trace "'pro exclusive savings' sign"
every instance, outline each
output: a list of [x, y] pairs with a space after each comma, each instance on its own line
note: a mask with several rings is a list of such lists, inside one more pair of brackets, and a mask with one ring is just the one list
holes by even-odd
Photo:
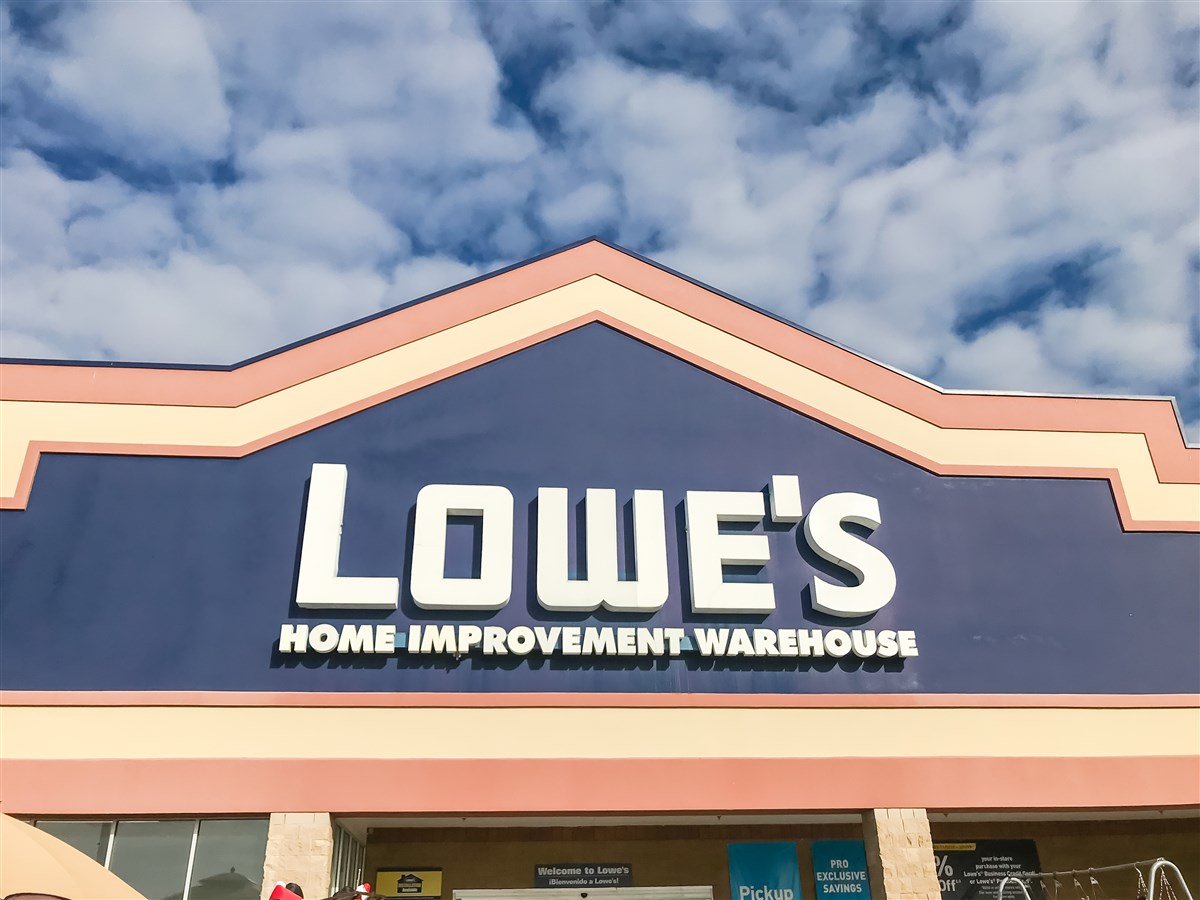
[[812, 842], [812, 857], [816, 898], [820, 900], [824, 898], [853, 897], [859, 900], [870, 900], [870, 889], [865, 850], [863, 841], [847, 840], [820, 840]]

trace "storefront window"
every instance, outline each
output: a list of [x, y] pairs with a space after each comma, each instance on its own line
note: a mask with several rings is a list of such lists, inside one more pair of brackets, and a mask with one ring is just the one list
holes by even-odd
[[333, 890], [355, 887], [363, 881], [364, 874], [365, 848], [351, 833], [339, 825], [334, 825], [334, 851], [331, 883]]
[[207, 820], [201, 822], [198, 833], [189, 894], [189, 900], [258, 900], [261, 889], [268, 825], [267, 820]]
[[149, 900], [165, 900], [173, 896], [179, 896], [184, 885], [196, 822], [192, 820], [172, 820], [168, 821], [122, 821], [118, 823], [109, 868]]
[[81, 822], [57, 820], [39, 820], [34, 825], [85, 853], [107, 867], [150, 900], [258, 900], [261, 890], [268, 829], [267, 819], [178, 820]]
[[109, 822], [39, 821], [36, 826], [85, 854], [95, 861], [104, 864], [106, 860], [113, 823]]

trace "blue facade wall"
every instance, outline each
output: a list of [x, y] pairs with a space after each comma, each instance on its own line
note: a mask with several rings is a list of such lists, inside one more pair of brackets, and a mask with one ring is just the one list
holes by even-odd
[[[1107, 481], [936, 476], [920, 468], [596, 323], [237, 460], [46, 454], [26, 511], [0, 511], [0, 682], [9, 690], [135, 690], [1127, 693], [1193, 692], [1200, 678], [1195, 639], [1200, 630], [1200, 534], [1122, 532]], [[849, 623], [813, 612], [804, 591], [815, 573], [836, 577], [805, 548], [798, 526], [767, 525], [773, 561], [760, 572], [739, 575], [772, 580], [779, 608], [768, 617], [697, 616], [690, 611], [682, 502], [686, 490], [759, 490], [775, 474], [798, 474], [806, 504], [831, 491], [858, 491], [878, 498], [884, 522], [870, 539], [892, 559], [899, 583], [894, 600], [867, 621]], [[273, 647], [282, 621], [408, 623], [714, 625], [895, 628], [916, 630], [921, 656], [901, 661], [502, 658], [281, 656]], [[636, 488], [662, 489], [667, 501], [671, 599], [653, 616], [553, 614], [539, 607], [532, 588], [537, 487], [566, 486], [579, 501], [586, 487], [613, 487], [624, 505]], [[435, 482], [504, 484], [516, 497], [514, 593], [506, 608], [492, 614], [425, 612], [406, 593], [414, 503], [419, 487]], [[346, 463], [349, 473], [340, 572], [402, 577], [401, 608], [389, 614], [297, 609], [293, 599], [307, 476], [313, 462]], [[448, 573], [469, 574], [472, 534], [454, 527]]]

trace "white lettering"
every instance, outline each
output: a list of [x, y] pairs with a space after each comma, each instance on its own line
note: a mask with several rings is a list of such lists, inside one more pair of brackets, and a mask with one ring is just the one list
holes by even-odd
[[798, 649], [800, 657], [817, 656], [825, 656], [825, 647], [821, 631], [814, 629], [798, 629], [797, 634]]
[[[417, 497], [413, 544], [411, 591], [416, 604], [425, 609], [492, 610], [504, 607], [512, 592], [513, 496], [506, 488], [497, 486], [436, 484], [423, 487]], [[481, 518], [482, 543], [480, 575], [476, 578], [445, 577], [445, 559], [448, 516], [469, 516]]]
[[876, 655], [878, 647], [875, 631], [870, 631], [852, 630], [851, 637], [852, 650], [855, 655], [861, 658], [868, 658]]
[[753, 637], [754, 643], [754, 652], [756, 656], [775, 656], [779, 655], [779, 651], [777, 647], [778, 636], [776, 632], [771, 629], [754, 629]]
[[284, 653], [303, 653], [307, 650], [309, 626], [305, 624], [298, 624], [294, 625], [286, 623], [281, 626], [279, 645], [279, 652]]
[[727, 655], [732, 656], [754, 656], [756, 651], [747, 631], [739, 628], [733, 630], [730, 636], [728, 651]]
[[377, 654], [389, 654], [395, 652], [395, 644], [396, 626], [388, 624], [384, 624], [376, 627], [375, 631], [374, 646], [374, 652]]
[[824, 641], [826, 653], [830, 656], [837, 658], [842, 658], [849, 654], [852, 648], [852, 642], [850, 637], [845, 631], [839, 630], [831, 630], [825, 634]]
[[347, 577], [338, 574], [345, 499], [348, 474], [345, 464], [314, 463], [311, 467], [296, 592], [296, 604], [302, 608], [395, 609], [398, 605], [399, 579], [392, 577]]
[[896, 576], [892, 564], [880, 550], [850, 534], [841, 527], [848, 521], [874, 531], [881, 523], [878, 501], [872, 497], [856, 493], [836, 493], [824, 496], [815, 503], [804, 521], [804, 534], [809, 547], [822, 558], [851, 573], [859, 582], [853, 586], [840, 585], [814, 576], [812, 587], [812, 603], [815, 610], [839, 617], [859, 617], [873, 614], [891, 600], [896, 588]]
[[337, 653], [362, 652], [370, 653], [374, 652], [374, 647], [372, 627], [368, 625], [355, 626], [351, 625], [344, 625], [341, 634], [337, 649]]
[[779, 655], [793, 657], [799, 655], [797, 636], [797, 631], [794, 629], [781, 629], [779, 632]]
[[464, 625], [459, 628], [457, 642], [458, 651], [461, 653], [468, 653], [474, 648], [481, 645], [483, 634], [483, 630], [480, 626], [474, 625]]
[[616, 633], [617, 655], [626, 656], [630, 656], [637, 655], [636, 636], [636, 629], [627, 627], [616, 628]]
[[557, 626], [548, 628], [538, 626], [535, 630], [536, 637], [539, 650], [545, 655], [550, 655], [554, 650], [558, 643], [559, 636], [562, 632], [562, 628]]
[[507, 655], [507, 650], [505, 644], [506, 633], [504, 628], [496, 626], [486, 626], [483, 630], [483, 653], [486, 655]]
[[451, 625], [426, 625], [422, 630], [420, 648], [417, 652], [424, 653], [457, 653], [457, 646], [455, 628]]
[[581, 629], [578, 627], [564, 627], [562, 630], [562, 651], [564, 655], [579, 655], [581, 652]]
[[536, 644], [536, 639], [532, 628], [525, 626], [518, 626], [508, 631], [508, 646], [510, 651], [517, 655], [526, 655], [531, 652]]
[[772, 475], [769, 492], [771, 517], [774, 522], [782, 524], [790, 524], [799, 522], [803, 516], [803, 508], [798, 477], [794, 475]]
[[641, 656], [650, 655], [662, 656], [665, 652], [664, 630], [660, 628], [638, 628], [637, 633], [637, 641], [636, 654]]
[[896, 632], [892, 630], [883, 630], [878, 633], [878, 648], [877, 653], [880, 658], [891, 658], [896, 656], [899, 651], [898, 637]]
[[313, 650], [320, 653], [328, 653], [338, 645], [339, 635], [337, 628], [330, 624], [323, 623], [312, 627], [308, 635], [309, 647]]
[[559, 611], [590, 611], [602, 607], [615, 611], [646, 612], [661, 609], [668, 597], [667, 557], [663, 495], [661, 491], [635, 490], [633, 497], [635, 579], [619, 579], [616, 491], [608, 489], [587, 489], [585, 502], [586, 532], [586, 579], [570, 579], [568, 572], [568, 540], [569, 496], [566, 488], [539, 488], [537, 538], [537, 594], [539, 603], [547, 609]]
[[679, 656], [682, 652], [682, 642], [686, 634], [685, 630], [681, 628], [667, 628], [663, 630], [668, 646], [670, 656]]
[[725, 655], [731, 629], [725, 628], [720, 629], [696, 628], [695, 635], [697, 646], [702, 656]]
[[719, 525], [726, 522], [759, 522], [765, 514], [764, 497], [758, 492], [687, 491], [686, 496], [687, 539], [693, 610], [697, 612], [733, 614], [751, 612], [767, 613], [775, 609], [774, 589], [770, 583], [725, 582], [723, 565], [764, 565], [770, 558], [768, 538], [765, 534], [722, 534]]
[[590, 628], [585, 628], [582, 651], [584, 655], [616, 655], [616, 646], [613, 632], [611, 628]]

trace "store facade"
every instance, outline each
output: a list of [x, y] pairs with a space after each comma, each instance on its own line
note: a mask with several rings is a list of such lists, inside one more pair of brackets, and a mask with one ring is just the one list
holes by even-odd
[[277, 880], [301, 882], [310, 898], [361, 877], [417, 900], [471, 891], [619, 891], [631, 898], [794, 900], [847, 893], [875, 897], [965, 897], [1003, 868], [1067, 869], [1167, 855], [1200, 880], [1200, 450], [1185, 445], [1171, 401], [945, 393], [613, 247], [593, 240], [228, 369], [7, 362], [2, 372], [0, 685], [3, 690], [3, 808], [81, 845], [152, 897], [256, 897]]

